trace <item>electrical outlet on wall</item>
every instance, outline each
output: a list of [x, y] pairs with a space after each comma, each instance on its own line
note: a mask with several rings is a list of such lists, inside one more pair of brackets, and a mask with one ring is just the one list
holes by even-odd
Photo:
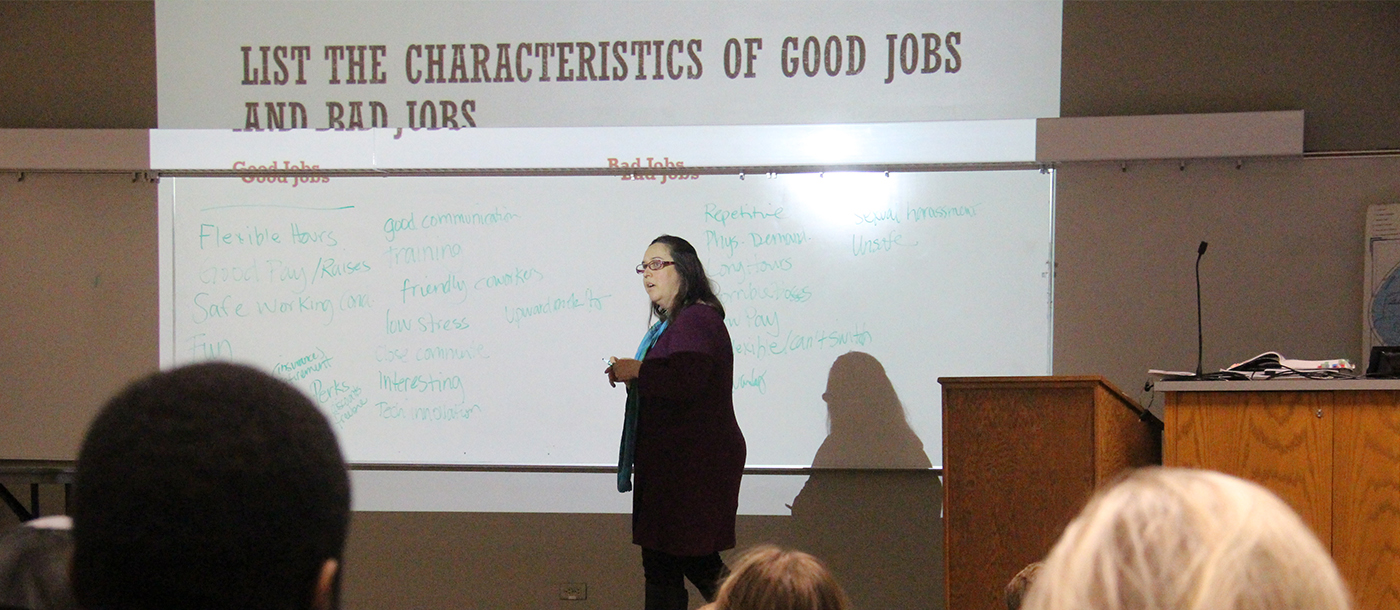
[[575, 601], [587, 599], [587, 583], [562, 583], [559, 588], [559, 599]]

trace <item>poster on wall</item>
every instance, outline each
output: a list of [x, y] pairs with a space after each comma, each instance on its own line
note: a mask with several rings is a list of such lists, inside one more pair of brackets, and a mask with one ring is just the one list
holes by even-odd
[[1371, 347], [1400, 345], [1400, 204], [1372, 205], [1367, 210], [1365, 242], [1365, 293], [1363, 297], [1363, 337], [1362, 348], [1363, 370], [1369, 370]]
[[804, 124], [1039, 118], [1058, 116], [1062, 6], [1058, 1], [776, 2], [400, 1], [194, 2], [156, 2], [159, 128], [306, 129], [521, 127]]

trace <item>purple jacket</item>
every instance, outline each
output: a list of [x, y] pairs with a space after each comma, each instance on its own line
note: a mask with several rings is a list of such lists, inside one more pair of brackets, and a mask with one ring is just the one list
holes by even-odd
[[634, 475], [633, 542], [643, 547], [681, 556], [702, 556], [735, 547], [735, 519], [741, 478], [746, 456], [746, 443], [735, 417], [732, 397], [733, 349], [725, 323], [715, 308], [698, 304], [682, 310], [646, 354], [634, 385], [641, 393]]

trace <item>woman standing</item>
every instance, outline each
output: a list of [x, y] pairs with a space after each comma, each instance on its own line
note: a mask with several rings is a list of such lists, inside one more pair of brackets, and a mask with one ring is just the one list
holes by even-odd
[[664, 235], [651, 242], [637, 268], [658, 321], [645, 336], [635, 359], [611, 358], [607, 373], [610, 383], [626, 382], [628, 397], [619, 468], [618, 491], [633, 490], [633, 543], [642, 547], [647, 610], [683, 610], [689, 606], [684, 581], [687, 577], [710, 602], [726, 569], [718, 552], [735, 547], [735, 516], [747, 447], [735, 417], [732, 398], [733, 348], [724, 321], [724, 312], [693, 246], [679, 237]]

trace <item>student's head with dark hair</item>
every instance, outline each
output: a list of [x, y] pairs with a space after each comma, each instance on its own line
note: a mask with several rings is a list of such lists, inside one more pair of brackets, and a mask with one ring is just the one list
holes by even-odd
[[670, 235], [662, 235], [653, 240], [652, 245], [660, 244], [666, 247], [679, 277], [680, 284], [671, 311], [667, 311], [654, 302], [651, 310], [657, 317], [664, 319], [672, 319], [685, 308], [696, 303], [703, 303], [715, 308], [723, 318], [725, 314], [724, 309], [712, 286], [694, 247], [685, 239]]
[[142, 378], [113, 398], [94, 420], [80, 449], [75, 474], [73, 584], [80, 605], [107, 610], [213, 610], [333, 608], [337, 603], [338, 571], [348, 526], [350, 491], [344, 462], [329, 422], [309, 399], [292, 386], [246, 366], [208, 362]]

